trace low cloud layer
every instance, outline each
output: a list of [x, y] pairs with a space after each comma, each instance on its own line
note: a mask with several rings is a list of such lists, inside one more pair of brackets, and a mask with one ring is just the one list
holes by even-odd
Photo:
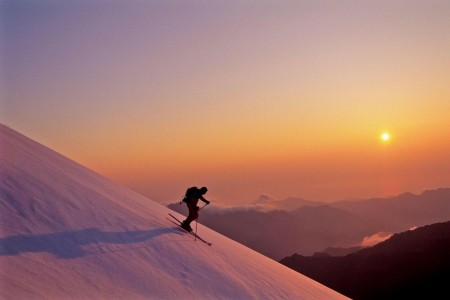
[[374, 235], [364, 237], [361, 243], [361, 246], [366, 247], [374, 246], [375, 245], [388, 239], [393, 235], [392, 233], [384, 232], [380, 232], [373, 234]]

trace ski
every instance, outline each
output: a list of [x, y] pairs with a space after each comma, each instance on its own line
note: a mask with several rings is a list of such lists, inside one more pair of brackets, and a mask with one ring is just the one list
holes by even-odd
[[[169, 217], [170, 215], [174, 220], [168, 218], [169, 222], [170, 221], [179, 227], [184, 231], [191, 234], [192, 235], [209, 246], [210, 246], [212, 245], [213, 244], [205, 240], [199, 236], [195, 233], [194, 232], [190, 232], [185, 229], [181, 226], [182, 222], [174, 216], [173, 215], [169, 213]], [[176, 220], [177, 222], [173, 221]]]

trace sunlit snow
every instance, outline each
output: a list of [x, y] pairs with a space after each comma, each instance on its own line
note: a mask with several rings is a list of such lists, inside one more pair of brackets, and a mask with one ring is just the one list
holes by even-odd
[[210, 247], [177, 228], [167, 218], [169, 209], [103, 177], [0, 124], [0, 144], [1, 150], [0, 171], [1, 223], [0, 244], [0, 296], [4, 299], [239, 299], [345, 299], [342, 295], [266, 257], [203, 226], [198, 225], [198, 232], [205, 239], [214, 244]]

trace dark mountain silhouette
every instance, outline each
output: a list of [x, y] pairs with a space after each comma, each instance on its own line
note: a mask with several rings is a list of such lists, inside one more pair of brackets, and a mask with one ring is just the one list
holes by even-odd
[[337, 247], [329, 247], [321, 251], [317, 252], [314, 253], [313, 256], [337, 256], [337, 257], [341, 256], [345, 256], [352, 253], [359, 251], [365, 248], [365, 247], [360, 246], [356, 246], [354, 247], [345, 248]]
[[375, 246], [342, 257], [320, 256], [307, 257], [296, 254], [282, 259], [281, 263], [334, 289], [354, 299], [402, 299], [407, 298], [426, 299], [433, 295], [448, 295], [448, 278], [450, 278], [450, 221], [426, 226], [394, 235], [389, 239]]

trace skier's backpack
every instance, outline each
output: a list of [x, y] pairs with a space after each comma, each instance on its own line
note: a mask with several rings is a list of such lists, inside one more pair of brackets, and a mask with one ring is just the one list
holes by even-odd
[[197, 192], [198, 188], [196, 187], [191, 187], [187, 189], [185, 194], [180, 204], [184, 202], [184, 203], [188, 204], [191, 200], [192, 199], [192, 195]]

